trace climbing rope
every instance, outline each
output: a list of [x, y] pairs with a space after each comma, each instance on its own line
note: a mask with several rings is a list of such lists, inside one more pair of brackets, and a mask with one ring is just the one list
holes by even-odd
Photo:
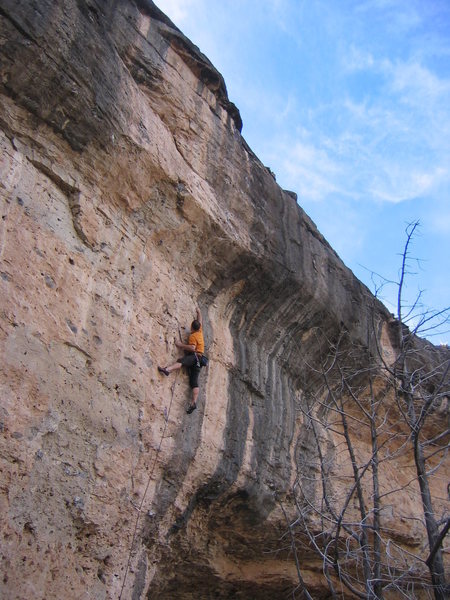
[[[174, 396], [174, 393], [179, 371], [177, 371], [171, 390], [171, 396], [168, 410], [164, 407], [164, 419], [165, 423], [159, 444], [154, 457], [153, 462], [144, 493], [139, 506], [137, 509], [137, 514], [131, 543], [125, 572], [119, 597], [119, 600], [121, 600], [125, 585], [127, 576], [130, 566], [133, 548], [136, 540], [138, 526], [142, 509], [150, 484], [157, 461], [162, 445], [163, 440], [164, 440]], [[181, 340], [181, 335], [179, 330], [180, 338]]]

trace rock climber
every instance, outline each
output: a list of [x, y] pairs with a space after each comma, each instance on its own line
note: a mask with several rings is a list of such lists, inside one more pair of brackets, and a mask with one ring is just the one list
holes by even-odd
[[192, 390], [192, 400], [186, 412], [190, 415], [197, 407], [197, 400], [199, 392], [199, 384], [198, 382], [201, 366], [205, 366], [206, 358], [204, 355], [204, 341], [202, 325], [202, 316], [199, 308], [196, 309], [196, 318], [192, 321], [190, 333], [187, 344], [177, 340], [175, 341], [175, 345], [180, 349], [186, 352], [185, 356], [181, 357], [172, 365], [165, 367], [158, 366], [158, 371], [167, 376], [173, 371], [177, 370], [184, 366], [188, 368], [190, 389]]

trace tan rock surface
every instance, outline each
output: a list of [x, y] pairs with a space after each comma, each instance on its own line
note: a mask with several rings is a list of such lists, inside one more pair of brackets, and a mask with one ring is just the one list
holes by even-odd
[[[241, 138], [239, 113], [227, 97], [224, 82], [212, 65], [149, 1], [115, 3], [37, 0], [26, 3], [1, 1], [0, 171], [1, 401], [1, 510], [2, 598], [54, 598], [131, 599], [222, 598], [271, 599], [285, 596], [298, 579], [290, 552], [277, 552], [285, 525], [275, 494], [289, 502], [289, 491], [296, 475], [297, 447], [308, 453], [302, 417], [295, 406], [315, 383], [305, 380], [304, 363], [317, 361], [321, 351], [312, 333], [318, 325], [332, 338], [344, 324], [356, 343], [366, 340], [368, 292], [345, 267], [289, 193], [283, 191]], [[189, 325], [197, 305], [202, 309], [210, 366], [202, 372], [199, 410], [185, 414], [189, 392], [185, 375], [159, 376], [155, 367], [179, 356], [173, 342]], [[316, 586], [318, 599], [324, 588], [318, 563], [304, 555], [304, 578]], [[401, 510], [408, 514], [419, 510], [417, 494], [410, 495]], [[414, 545], [423, 531], [405, 525], [402, 535]], [[380, 318], [389, 319], [384, 307], [376, 305]], [[391, 517], [398, 523], [398, 505]]]

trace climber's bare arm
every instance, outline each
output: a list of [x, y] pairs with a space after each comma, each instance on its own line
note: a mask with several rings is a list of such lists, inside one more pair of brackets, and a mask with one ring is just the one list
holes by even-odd
[[177, 340], [175, 340], [175, 344], [177, 347], [178, 348], [187, 351], [194, 352], [195, 350], [195, 345], [191, 344], [192, 345], [186, 344], [185, 344]]

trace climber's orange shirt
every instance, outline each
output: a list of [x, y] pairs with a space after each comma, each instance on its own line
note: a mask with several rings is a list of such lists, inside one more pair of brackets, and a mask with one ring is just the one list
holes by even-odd
[[204, 353], [204, 341], [202, 329], [201, 327], [200, 330], [193, 332], [189, 335], [188, 341], [188, 345], [195, 345], [195, 352], [202, 354]]

